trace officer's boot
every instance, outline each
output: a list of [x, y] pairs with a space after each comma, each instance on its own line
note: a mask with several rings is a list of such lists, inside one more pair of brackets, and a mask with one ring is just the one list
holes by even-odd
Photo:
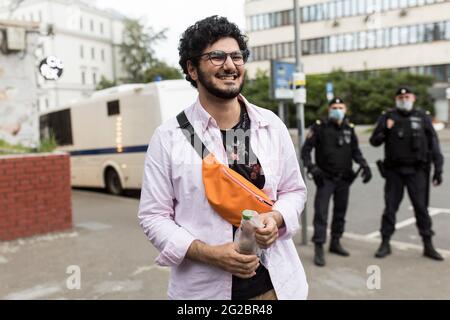
[[383, 237], [382, 243], [375, 254], [375, 257], [379, 258], [383, 258], [388, 255], [391, 254], [391, 250], [389, 242], [390, 239], [387, 237]]
[[315, 246], [315, 252], [314, 261], [315, 265], [320, 266], [325, 266], [325, 260], [324, 256], [323, 245], [319, 243], [316, 243]]
[[435, 249], [432, 243], [431, 238], [432, 237], [424, 237], [423, 240], [424, 246], [424, 250], [423, 255], [432, 259], [439, 261], [443, 261], [444, 259]]
[[346, 256], [346, 257], [350, 255], [350, 253], [343, 248], [340, 243], [339, 238], [335, 237], [334, 236], [331, 240], [329, 250], [331, 252], [337, 254], [341, 256]]

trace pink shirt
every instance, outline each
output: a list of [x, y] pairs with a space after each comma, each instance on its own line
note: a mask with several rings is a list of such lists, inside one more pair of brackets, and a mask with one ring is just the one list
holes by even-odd
[[[233, 227], [211, 208], [206, 197], [202, 180], [202, 167], [200, 158], [183, 134], [176, 119], [172, 118], [156, 129], [149, 145], [146, 158], [138, 217], [142, 228], [150, 241], [160, 252], [155, 261], [158, 265], [171, 267], [168, 295], [170, 299], [231, 299], [232, 274], [218, 268], [185, 258], [186, 252], [193, 241], [197, 239], [212, 246], [233, 242]], [[250, 144], [259, 161], [265, 175], [265, 185], [263, 190], [275, 203], [272, 209], [279, 211], [283, 216], [286, 226], [279, 230], [280, 236], [264, 254], [264, 264], [268, 270], [278, 299], [307, 299], [308, 286], [303, 268], [292, 239], [293, 235], [299, 230], [299, 218], [307, 199], [307, 190], [301, 175], [294, 147], [286, 126], [273, 112], [250, 104], [241, 96], [246, 105], [251, 124]], [[198, 100], [184, 111], [196, 132], [207, 147], [221, 163], [227, 163], [227, 156], [223, 144], [220, 130], [215, 120], [206, 111]]]

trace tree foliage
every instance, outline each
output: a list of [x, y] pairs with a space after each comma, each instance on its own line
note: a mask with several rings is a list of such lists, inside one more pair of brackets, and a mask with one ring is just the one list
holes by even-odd
[[96, 87], [96, 90], [100, 90], [105, 89], [116, 86], [118, 84], [114, 81], [112, 81], [108, 79], [104, 76], [102, 75], [100, 80]]
[[145, 26], [142, 21], [134, 19], [125, 19], [124, 24], [123, 41], [120, 47], [121, 62], [122, 62], [126, 74], [126, 78], [121, 80], [127, 83], [140, 83], [145, 82], [146, 77], [145, 75], [146, 71], [156, 63], [155, 53], [153, 47], [158, 41], [166, 39], [166, 29], [156, 32], [150, 27]]
[[[416, 105], [434, 114], [433, 100], [427, 90], [433, 83], [433, 77], [407, 73], [390, 71], [366, 72], [351, 74], [338, 70], [328, 74], [307, 76], [307, 102], [305, 106], [305, 119], [306, 125], [311, 124], [314, 120], [326, 115], [327, 109], [326, 86], [327, 82], [333, 83], [335, 96], [339, 96], [347, 103], [349, 119], [358, 124], [370, 124], [374, 123], [383, 110], [394, 108], [394, 94], [399, 86], [406, 85], [413, 89], [417, 97]], [[255, 79], [247, 80], [246, 86], [243, 92], [247, 99], [253, 103], [276, 112], [278, 103], [269, 97], [270, 80], [267, 74], [259, 71]], [[287, 102], [289, 126], [295, 127], [295, 108], [292, 102]]]
[[168, 65], [163, 61], [156, 60], [144, 73], [144, 82], [150, 82], [155, 81], [158, 76], [161, 80], [180, 79], [182, 78], [182, 75], [180, 71], [176, 68], [172, 67]]

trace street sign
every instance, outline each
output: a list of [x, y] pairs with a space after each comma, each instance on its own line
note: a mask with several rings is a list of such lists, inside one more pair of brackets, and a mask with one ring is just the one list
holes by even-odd
[[294, 103], [300, 103], [305, 104], [306, 102], [306, 87], [305, 89], [306, 82], [306, 78], [304, 73], [296, 72], [294, 73], [293, 74], [293, 81], [294, 95], [293, 97]]
[[284, 100], [293, 99], [292, 80], [293, 74], [296, 70], [296, 66], [294, 63], [272, 60], [271, 63], [271, 98], [277, 100]]

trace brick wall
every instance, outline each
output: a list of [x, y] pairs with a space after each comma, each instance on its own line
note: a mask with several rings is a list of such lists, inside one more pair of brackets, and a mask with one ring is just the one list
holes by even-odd
[[0, 241], [4, 241], [41, 234], [68, 229], [72, 227], [71, 191], [70, 180], [70, 160], [69, 155], [61, 153], [51, 154], [21, 155], [15, 156], [0, 156]]

